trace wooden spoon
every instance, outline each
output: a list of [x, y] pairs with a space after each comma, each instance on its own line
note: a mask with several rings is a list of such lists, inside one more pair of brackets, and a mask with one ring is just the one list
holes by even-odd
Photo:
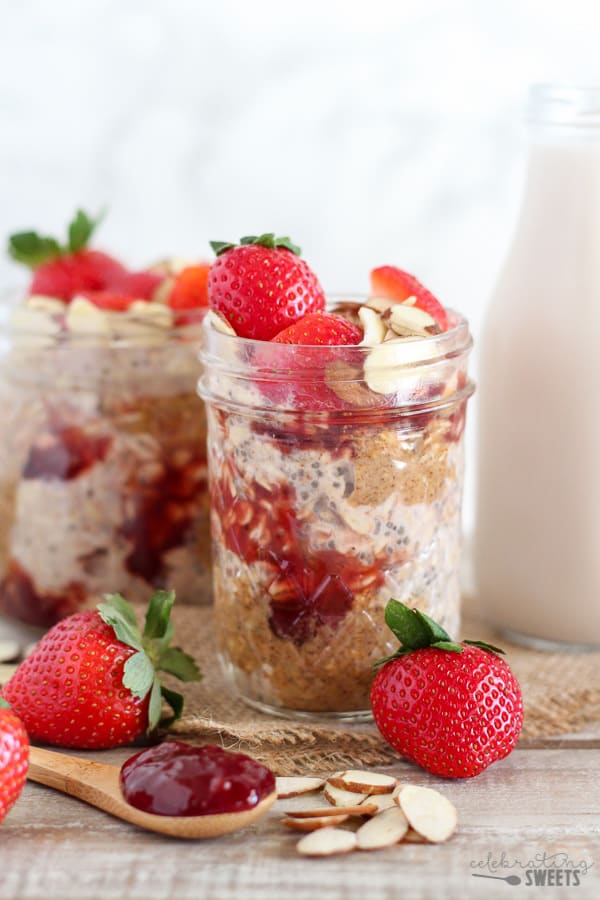
[[197, 816], [165, 816], [145, 812], [131, 805], [123, 798], [120, 787], [120, 767], [42, 749], [30, 747], [28, 778], [82, 800], [132, 824], [159, 833], [180, 838], [212, 838], [242, 829], [257, 820], [267, 811], [277, 798], [276, 790], [261, 800], [254, 808], [238, 812]]

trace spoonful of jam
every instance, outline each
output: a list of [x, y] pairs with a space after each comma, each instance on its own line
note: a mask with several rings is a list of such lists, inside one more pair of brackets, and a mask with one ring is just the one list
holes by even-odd
[[156, 832], [181, 838], [212, 838], [244, 828], [262, 816], [274, 802], [277, 795], [274, 776], [269, 769], [244, 754], [227, 751], [215, 746], [196, 747], [182, 742], [172, 741], [148, 748], [131, 757], [120, 767], [83, 759], [34, 747], [30, 749], [29, 779], [54, 788], [82, 800], [130, 823]]

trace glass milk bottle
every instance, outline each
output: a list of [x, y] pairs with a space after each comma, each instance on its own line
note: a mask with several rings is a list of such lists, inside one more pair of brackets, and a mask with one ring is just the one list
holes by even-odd
[[537, 86], [531, 92], [532, 141], [523, 203], [515, 237], [488, 312], [480, 347], [480, 390], [479, 486], [475, 554], [477, 590], [486, 618], [513, 640], [540, 646], [558, 643], [582, 648], [600, 645], [600, 88]]

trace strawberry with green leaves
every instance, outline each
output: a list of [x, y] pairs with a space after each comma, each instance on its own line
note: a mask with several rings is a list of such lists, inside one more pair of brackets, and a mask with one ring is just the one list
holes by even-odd
[[372, 684], [370, 699], [375, 723], [384, 738], [403, 756], [436, 775], [451, 778], [473, 777], [492, 763], [507, 756], [515, 748], [523, 722], [523, 703], [520, 687], [508, 664], [500, 657], [503, 651], [492, 645], [478, 641], [454, 642], [445, 630], [425, 614], [391, 599], [385, 610], [385, 621], [402, 645], [394, 655], [384, 660]]
[[222, 242], [211, 242], [211, 246], [217, 255], [208, 275], [208, 300], [210, 308], [224, 316], [238, 336], [259, 340], [269, 340], [307, 314], [322, 311], [325, 306], [325, 296], [317, 278], [305, 261], [300, 258], [301, 250], [286, 237], [277, 237], [272, 232], [258, 236], [243, 237], [238, 245]]
[[[143, 631], [139, 629], [133, 609], [120, 594], [107, 595], [96, 609], [79, 612], [59, 622], [42, 638], [33, 652], [19, 667], [3, 688], [2, 694], [22, 721], [31, 739], [63, 747], [93, 749], [103, 749], [129, 744], [144, 733], [150, 733], [160, 724], [165, 727], [181, 715], [184, 697], [162, 685], [159, 672], [167, 673], [185, 682], [197, 680], [201, 677], [195, 661], [180, 649], [171, 645], [173, 628], [170, 616], [175, 597], [174, 592], [156, 591], [150, 600]], [[172, 707], [173, 715], [161, 721], [162, 699]]]
[[[68, 227], [66, 242], [62, 244], [54, 238], [39, 235], [36, 231], [19, 232], [10, 236], [8, 250], [13, 259], [30, 267], [34, 271], [28, 293], [35, 295], [43, 295], [69, 302], [77, 295], [83, 295], [93, 303], [97, 294], [100, 298], [98, 305], [105, 309], [112, 309], [109, 299], [111, 295], [122, 298], [150, 300], [164, 277], [152, 272], [131, 272], [111, 255], [87, 247], [102, 217], [92, 218], [79, 209]], [[113, 306], [115, 311], [122, 311], [122, 301]]]
[[29, 740], [22, 723], [10, 708], [9, 704], [0, 697], [0, 824], [10, 809], [15, 803], [23, 788], [27, 776], [29, 756]]

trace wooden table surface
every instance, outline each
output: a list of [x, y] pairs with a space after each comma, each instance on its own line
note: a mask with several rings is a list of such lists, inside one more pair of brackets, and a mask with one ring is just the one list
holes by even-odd
[[[307, 807], [307, 797], [278, 802], [261, 821], [244, 831], [211, 841], [185, 842], [142, 832], [74, 799], [31, 782], [0, 828], [0, 899], [13, 898], [76, 898], [194, 898], [226, 900], [309, 900], [363, 898], [481, 898], [526, 896], [541, 878], [555, 886], [545, 886], [542, 897], [600, 897], [600, 739], [591, 735], [522, 746], [474, 780], [442, 782], [401, 761], [391, 771], [407, 782], [436, 785], [457, 805], [460, 820], [458, 833], [445, 845], [399, 845], [383, 850], [315, 860], [298, 857], [295, 847], [298, 836], [280, 827], [281, 809]], [[120, 764], [131, 750], [80, 755]], [[474, 873], [499, 876], [518, 875], [520, 885], [474, 877]]]

